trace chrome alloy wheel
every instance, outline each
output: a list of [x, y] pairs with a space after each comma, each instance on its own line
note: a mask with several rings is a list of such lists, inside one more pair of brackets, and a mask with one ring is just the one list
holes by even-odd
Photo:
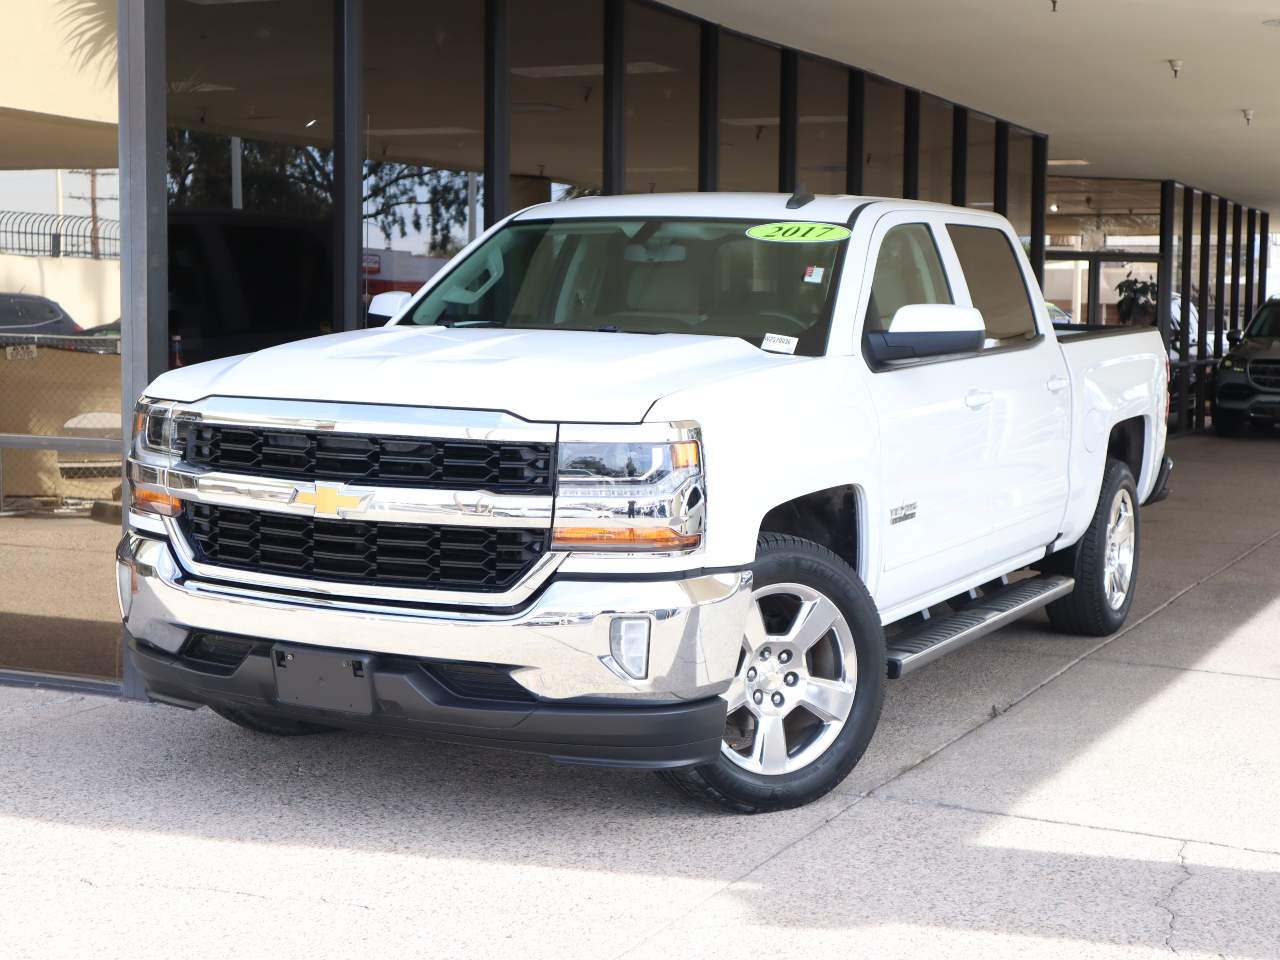
[[725, 738], [721, 749], [727, 759], [747, 771], [767, 776], [796, 772], [821, 756], [842, 731], [853, 707], [857, 681], [857, 658], [852, 630], [837, 606], [819, 591], [797, 583], [770, 584], [754, 591], [737, 675], [725, 696], [728, 703]]
[[1132, 578], [1135, 549], [1136, 533], [1133, 502], [1127, 489], [1119, 489], [1116, 494], [1111, 507], [1106, 536], [1104, 563], [1104, 590], [1110, 609], [1117, 610], [1123, 606], [1129, 592]]

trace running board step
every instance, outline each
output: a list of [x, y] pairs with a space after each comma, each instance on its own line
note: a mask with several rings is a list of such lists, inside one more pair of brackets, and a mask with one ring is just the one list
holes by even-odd
[[1016, 582], [985, 595], [963, 609], [947, 617], [927, 620], [912, 632], [893, 639], [887, 649], [887, 671], [890, 679], [899, 678], [1070, 593], [1074, 587], [1074, 578], [1062, 576], [1038, 576]]

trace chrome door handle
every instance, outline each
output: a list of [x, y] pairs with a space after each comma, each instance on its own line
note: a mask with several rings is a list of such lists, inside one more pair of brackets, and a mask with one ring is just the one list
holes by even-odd
[[981, 409], [991, 402], [993, 398], [993, 394], [988, 391], [977, 389], [971, 389], [965, 396], [965, 403], [970, 409], [975, 410]]
[[1057, 393], [1070, 386], [1070, 379], [1053, 375], [1046, 381], [1046, 387], [1050, 392]]

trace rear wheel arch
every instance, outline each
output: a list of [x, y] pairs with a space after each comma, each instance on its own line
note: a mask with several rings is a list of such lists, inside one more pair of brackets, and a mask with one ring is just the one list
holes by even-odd
[[1104, 471], [1106, 460], [1114, 459], [1126, 464], [1140, 489], [1143, 477], [1143, 467], [1149, 434], [1147, 417], [1136, 416], [1114, 423], [1109, 436], [1107, 451], [1103, 465]]

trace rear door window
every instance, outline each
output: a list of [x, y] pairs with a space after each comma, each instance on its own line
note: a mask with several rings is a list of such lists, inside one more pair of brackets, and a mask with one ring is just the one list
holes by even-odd
[[1028, 341], [1038, 336], [1032, 304], [1014, 249], [1004, 231], [992, 228], [948, 223], [947, 229], [967, 283], [973, 307], [981, 312], [986, 328], [986, 348], [990, 349]]

